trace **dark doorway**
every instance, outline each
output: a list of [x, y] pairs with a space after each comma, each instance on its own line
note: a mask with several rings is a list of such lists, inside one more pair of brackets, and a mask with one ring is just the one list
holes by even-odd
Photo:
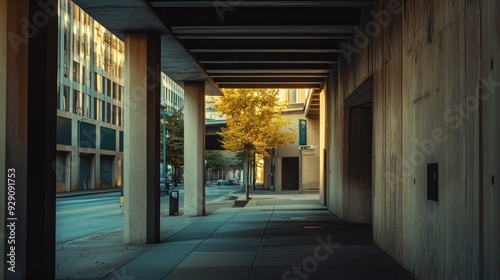
[[349, 111], [349, 145], [348, 154], [349, 158], [348, 163], [348, 201], [349, 209], [348, 213], [349, 221], [365, 223], [372, 223], [371, 217], [372, 215], [371, 209], [372, 201], [372, 107], [369, 106], [365, 107], [351, 107]]
[[282, 158], [282, 190], [299, 190], [299, 158], [297, 157], [286, 157]]
[[85, 154], [81, 154], [80, 159], [79, 171], [78, 176], [78, 190], [86, 190], [90, 188], [91, 173], [92, 161], [93, 157], [91, 155]]

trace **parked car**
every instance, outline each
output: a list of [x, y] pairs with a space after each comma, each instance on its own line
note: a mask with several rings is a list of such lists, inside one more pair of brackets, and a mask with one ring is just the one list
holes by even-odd
[[231, 181], [231, 185], [240, 185], [240, 184], [239, 180], [233, 179], [229, 180]]
[[228, 185], [228, 181], [226, 180], [217, 180], [217, 183], [215, 184], [220, 185]]

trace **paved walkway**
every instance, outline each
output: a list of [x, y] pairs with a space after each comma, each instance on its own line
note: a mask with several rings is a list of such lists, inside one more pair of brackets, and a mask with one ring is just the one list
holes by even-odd
[[[175, 279], [184, 280], [215, 279], [219, 280], [262, 279], [414, 279], [411, 274], [404, 269], [371, 242], [371, 225], [344, 223], [318, 203], [318, 193], [309, 193], [253, 191], [251, 201], [244, 207], [230, 207], [233, 201], [220, 202], [225, 204], [206, 217], [162, 216], [161, 221], [161, 233], [162, 243], [145, 245], [122, 245], [122, 231], [111, 232], [70, 242], [57, 249], [57, 279]], [[244, 193], [236, 193], [239, 197], [244, 197]]]

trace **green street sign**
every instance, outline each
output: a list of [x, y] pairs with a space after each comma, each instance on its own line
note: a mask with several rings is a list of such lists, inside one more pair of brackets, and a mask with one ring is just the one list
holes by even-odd
[[307, 120], [303, 119], [299, 119], [299, 145], [307, 145]]

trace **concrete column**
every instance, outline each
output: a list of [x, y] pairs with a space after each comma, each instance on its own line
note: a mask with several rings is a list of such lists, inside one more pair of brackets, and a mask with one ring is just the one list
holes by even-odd
[[330, 127], [327, 123], [327, 103], [328, 101], [325, 88], [320, 93], [320, 122], [319, 127], [320, 135], [319, 144], [320, 168], [319, 185], [320, 197], [319, 199], [320, 203], [326, 206], [327, 205], [328, 173], [327, 149], [326, 145], [327, 141], [327, 130], [328, 132]]
[[160, 72], [160, 36], [156, 34], [125, 33], [125, 113], [126, 117], [124, 127], [124, 242], [130, 244], [159, 243], [159, 159], [160, 151], [159, 138]]
[[[0, 115], [0, 197], [2, 201], [0, 209], [0, 224], [2, 230], [0, 255], [0, 279], [55, 279], [55, 187], [56, 147], [57, 61], [57, 2], [48, 9], [44, 11], [45, 2], [23, 0], [17, 1], [0, 0]], [[8, 210], [6, 201], [16, 202], [9, 205], [16, 207]], [[6, 237], [15, 240], [15, 244], [6, 242]], [[36, 27], [36, 31], [27, 25]], [[12, 197], [7, 200], [6, 195]]]
[[199, 216], [205, 214], [204, 160], [205, 148], [205, 82], [185, 82], [184, 85], [184, 150], [184, 187], [185, 191], [184, 200], [184, 214], [190, 216]]

